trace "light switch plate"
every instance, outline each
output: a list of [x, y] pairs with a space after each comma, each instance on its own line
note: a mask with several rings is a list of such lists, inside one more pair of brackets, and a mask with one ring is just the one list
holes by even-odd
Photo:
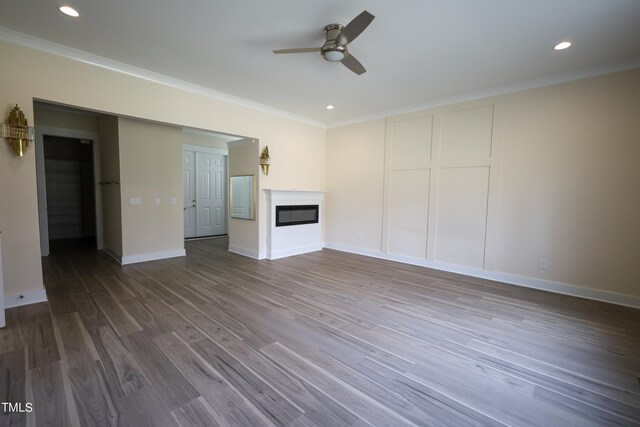
[[137, 197], [133, 197], [131, 198], [130, 199], [130, 205], [141, 205], [142, 203], [141, 198]]
[[160, 200], [162, 200], [158, 197], [156, 197], [154, 201], [155, 205], [160, 205]]
[[170, 199], [169, 197], [169, 204], [171, 205], [175, 205], [176, 203], [176, 199], [175, 197], [171, 197]]

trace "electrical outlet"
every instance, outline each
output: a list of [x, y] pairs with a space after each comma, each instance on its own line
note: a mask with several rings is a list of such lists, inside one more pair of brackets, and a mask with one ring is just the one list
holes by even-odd
[[359, 232], [358, 235], [358, 241], [363, 241], [365, 236], [363, 232]]
[[162, 200], [158, 197], [157, 196], [154, 200], [155, 205], [160, 205], [160, 200]]
[[130, 198], [130, 205], [141, 205], [142, 203], [142, 202], [141, 198], [137, 197], [134, 197]]
[[545, 259], [540, 259], [538, 268], [542, 270], [547, 270], [549, 267], [549, 260]]

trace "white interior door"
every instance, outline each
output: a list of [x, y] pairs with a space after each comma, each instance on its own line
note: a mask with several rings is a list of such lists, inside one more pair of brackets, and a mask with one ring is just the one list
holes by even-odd
[[197, 233], [196, 224], [196, 168], [195, 151], [185, 150], [183, 152], [183, 157], [184, 177], [183, 175], [184, 191], [183, 209], [184, 217], [184, 234], [185, 238], [196, 237]]
[[207, 236], [227, 234], [226, 208], [226, 156], [217, 154], [202, 152], [196, 152], [196, 174], [197, 178], [196, 189], [196, 220], [197, 228], [196, 232], [197, 236]]

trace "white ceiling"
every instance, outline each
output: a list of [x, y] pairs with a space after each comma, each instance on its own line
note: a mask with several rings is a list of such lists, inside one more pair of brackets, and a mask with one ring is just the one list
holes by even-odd
[[[555, 76], [595, 70], [623, 68], [640, 65], [640, 0], [353, 0], [297, 1], [291, 0], [248, 0], [226, 1], [200, 0], [71, 0], [67, 2], [81, 13], [79, 18], [70, 18], [57, 11], [58, 3], [44, 0], [0, 1], [0, 26], [16, 31], [216, 91], [242, 98], [329, 125], [491, 92], [495, 88], [550, 81]], [[325, 62], [317, 53], [274, 55], [272, 49], [320, 46], [324, 40], [323, 27], [333, 22], [345, 24], [365, 9], [377, 17], [363, 34], [349, 45], [350, 52], [362, 62], [368, 71], [360, 77], [352, 73], [341, 64]], [[562, 40], [572, 41], [574, 46], [563, 52], [553, 51], [553, 45]], [[331, 112], [324, 108], [328, 103], [336, 106]]]

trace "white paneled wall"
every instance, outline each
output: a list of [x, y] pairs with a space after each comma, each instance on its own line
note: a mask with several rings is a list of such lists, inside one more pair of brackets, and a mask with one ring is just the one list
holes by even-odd
[[485, 268], [487, 224], [487, 213], [489, 208], [491, 171], [496, 159], [492, 157], [493, 145], [493, 104], [476, 104], [462, 109], [415, 113], [388, 118], [386, 136], [383, 252], [404, 257], [454, 264], [477, 268]]
[[437, 197], [437, 206], [435, 214], [435, 260], [445, 262], [480, 268], [484, 267], [486, 227], [486, 217], [488, 198], [489, 167], [468, 167], [440, 168], [439, 175]]
[[429, 169], [401, 170], [393, 171], [389, 177], [388, 218], [388, 252], [422, 258], [426, 257], [428, 230], [429, 192]]

